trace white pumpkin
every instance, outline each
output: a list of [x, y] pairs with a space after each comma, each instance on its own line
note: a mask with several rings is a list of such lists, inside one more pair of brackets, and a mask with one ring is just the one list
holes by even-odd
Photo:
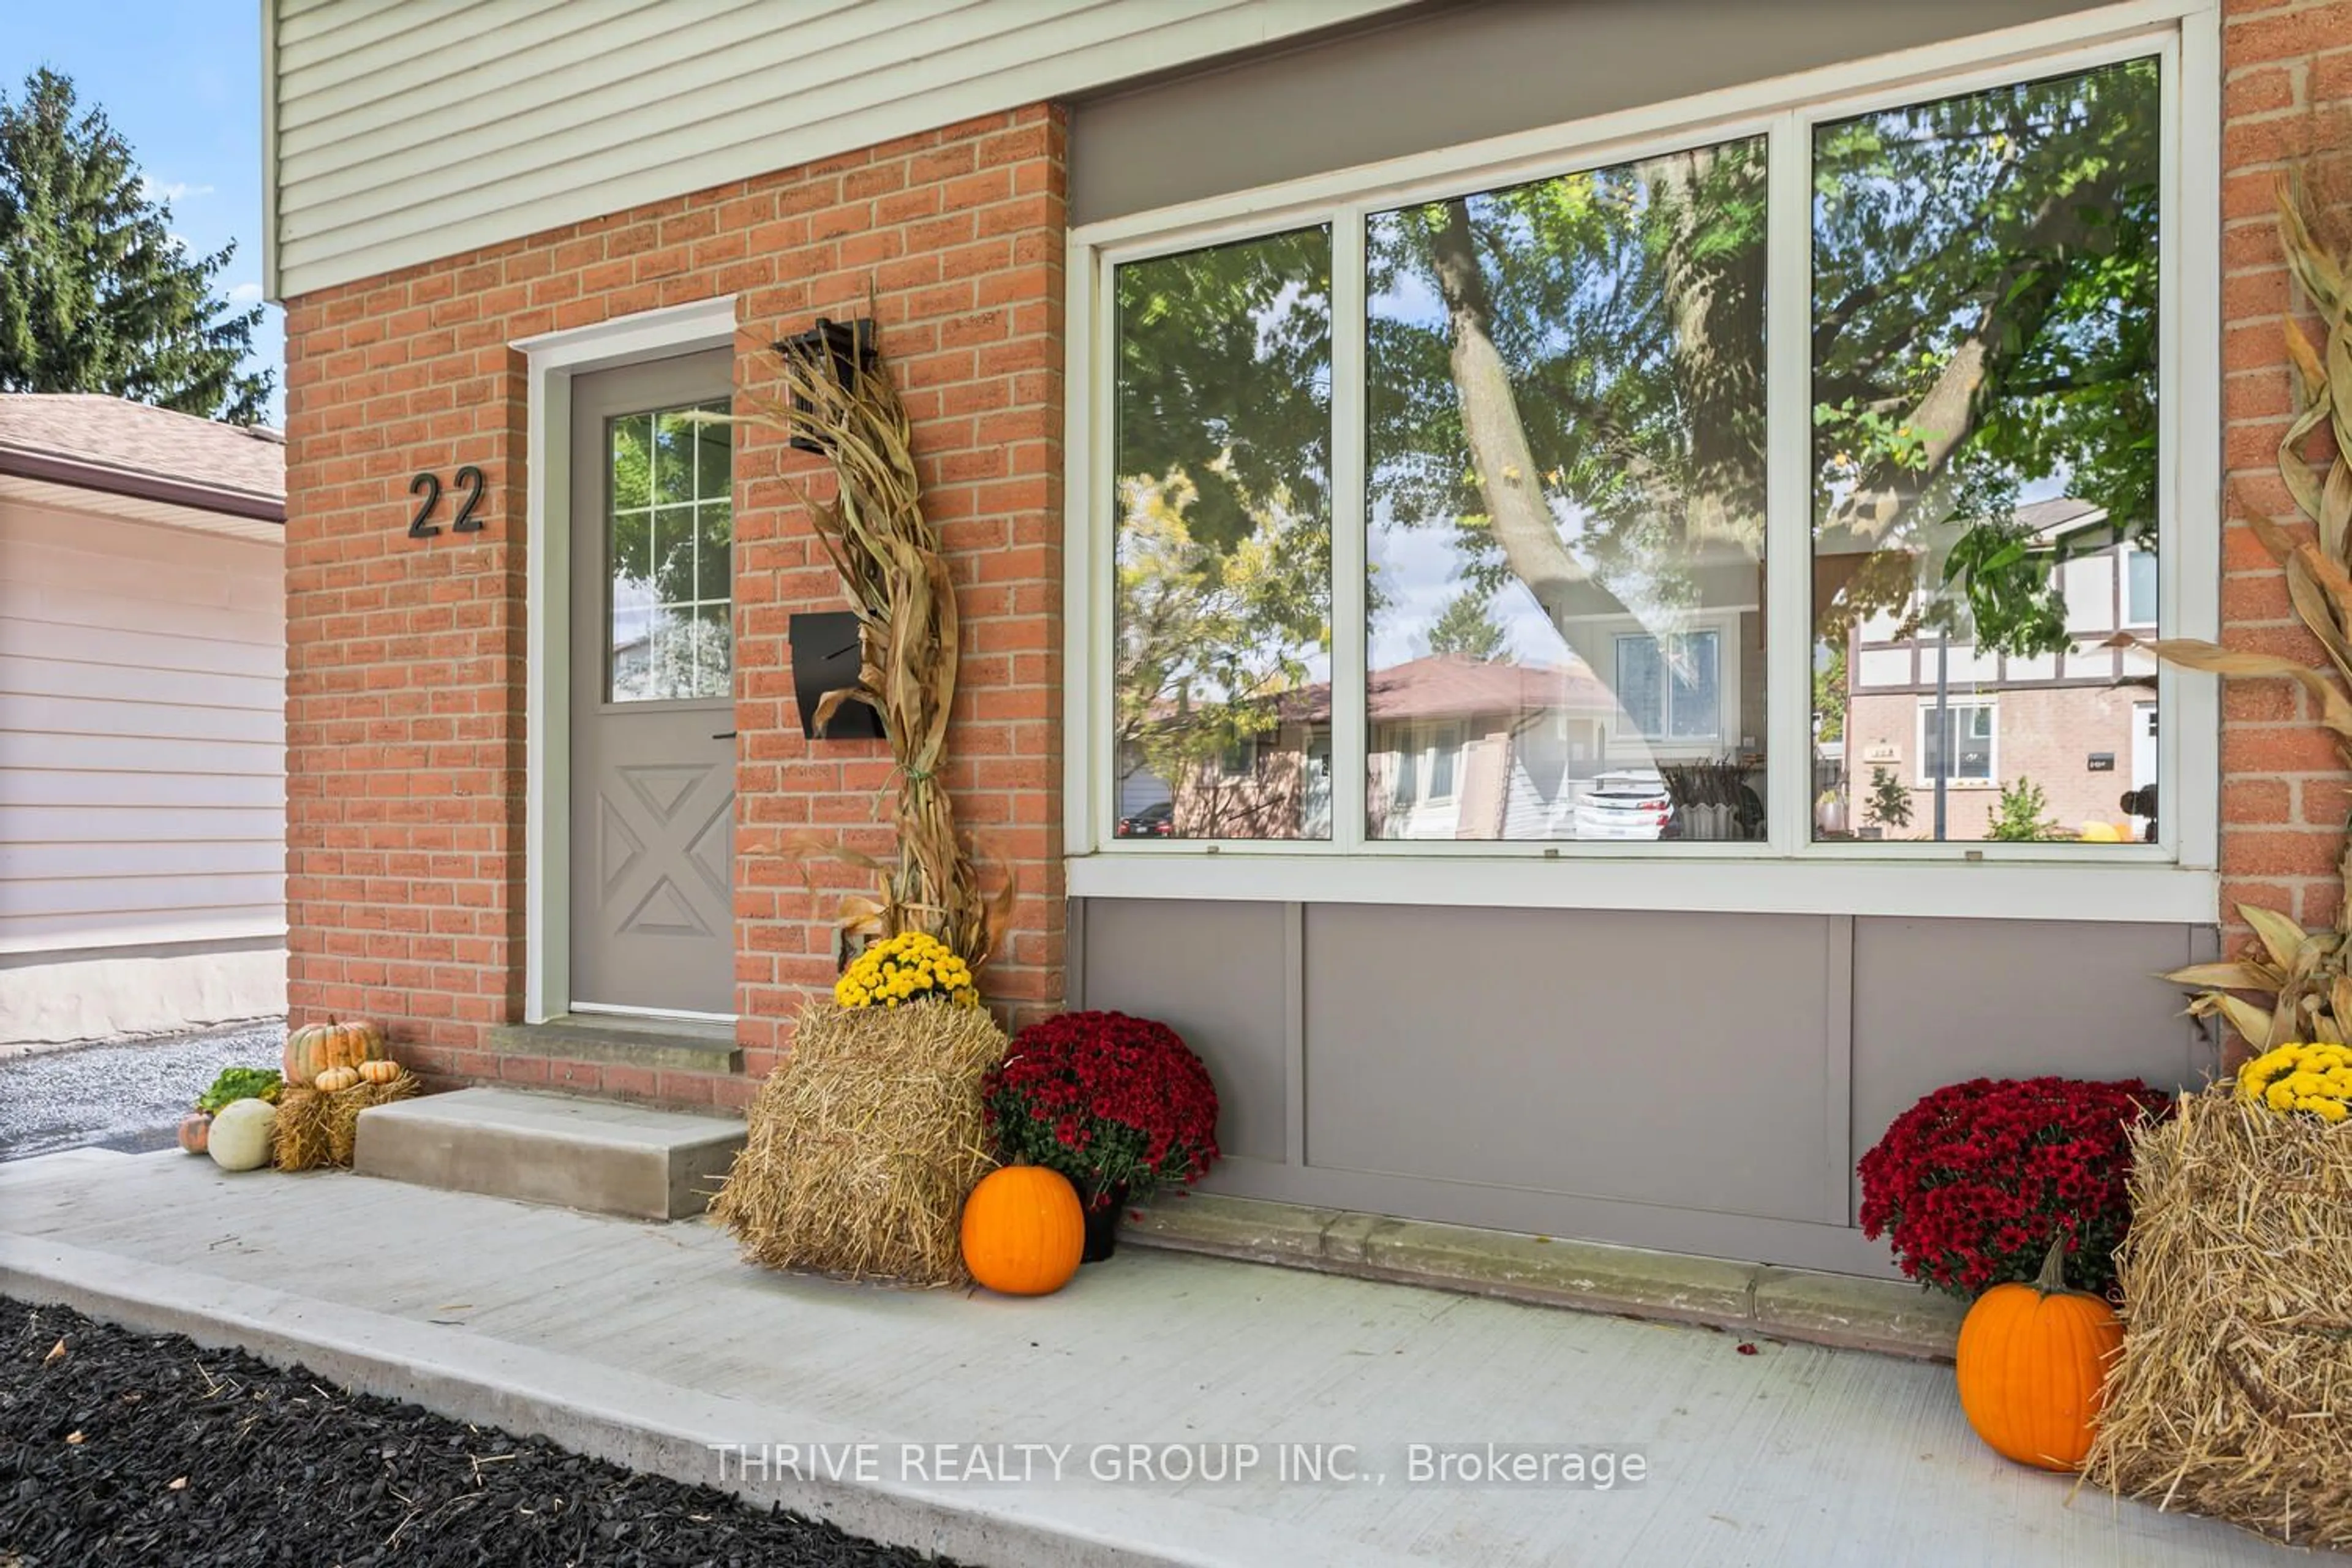
[[238, 1173], [266, 1166], [270, 1162], [276, 1107], [256, 1098], [234, 1101], [215, 1116], [209, 1134], [208, 1152], [211, 1157], [222, 1169]]

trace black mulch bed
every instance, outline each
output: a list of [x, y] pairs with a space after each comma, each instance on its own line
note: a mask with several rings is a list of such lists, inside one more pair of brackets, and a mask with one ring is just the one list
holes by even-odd
[[300, 1369], [284, 1372], [240, 1352], [202, 1350], [182, 1336], [143, 1336], [70, 1311], [0, 1300], [0, 1568], [167, 1564], [174, 1568], [360, 1568], [394, 1564], [657, 1568], [713, 1563], [754, 1568], [908, 1568], [944, 1561], [870, 1542], [782, 1510], [762, 1511], [719, 1490], [638, 1474], [532, 1439], [447, 1420], [415, 1407], [326, 1386]]

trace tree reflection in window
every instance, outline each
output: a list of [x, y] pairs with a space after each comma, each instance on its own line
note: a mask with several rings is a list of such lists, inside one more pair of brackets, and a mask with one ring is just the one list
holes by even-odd
[[[1760, 648], [1740, 690], [1717, 686], [1718, 626], [1756, 630], [1762, 604], [1765, 500], [1764, 295], [1767, 153], [1755, 137], [1372, 215], [1368, 226], [1370, 829], [1376, 837], [1625, 837], [1612, 817], [1578, 809], [1580, 799], [1631, 774], [1656, 788], [1681, 768], [1729, 752], [1728, 765], [1761, 790], [1765, 711]], [[1387, 733], [1441, 719], [1465, 737], [1459, 810], [1446, 818], [1412, 809]]]
[[725, 404], [622, 416], [608, 421], [608, 699], [616, 702], [722, 698], [731, 692], [731, 426], [694, 419], [696, 411], [725, 413]]
[[1318, 227], [1118, 267], [1115, 458], [1114, 724], [1118, 798], [1172, 800], [1172, 837], [1273, 839], [1328, 836], [1328, 770], [1309, 761], [1328, 752], [1330, 574], [1330, 238]]
[[[1811, 406], [1816, 665], [1889, 635], [1916, 647], [1922, 686], [1944, 693], [1925, 731], [1932, 756], [1960, 755], [1960, 767], [1924, 766], [1923, 778], [1992, 782], [1992, 748], [1963, 742], [1992, 712], [1958, 700], [2025, 684], [2042, 694], [2003, 716], [2012, 755], [2128, 752], [2132, 703], [2114, 689], [2153, 669], [2069, 636], [2068, 573], [2085, 605], [2073, 618], [2112, 626], [2119, 598], [2135, 625], [2153, 622], [2156, 598], [2160, 84], [2158, 62], [2144, 59], [1823, 123], [1813, 131]], [[1842, 731], [1866, 748], [1903, 741], [1914, 696], [1853, 684], [1843, 695]], [[2073, 823], [2114, 815], [2116, 793], [2108, 778], [2069, 768], [2046, 775], [2060, 818]], [[1948, 839], [1983, 838], [1990, 821], [1977, 802], [1934, 815]]]

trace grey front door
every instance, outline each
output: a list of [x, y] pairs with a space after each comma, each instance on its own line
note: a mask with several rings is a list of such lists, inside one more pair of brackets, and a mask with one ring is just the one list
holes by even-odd
[[571, 968], [573, 1007], [732, 1016], [734, 960], [732, 827], [735, 760], [731, 632], [731, 427], [693, 421], [696, 410], [728, 410], [731, 356], [720, 350], [582, 376], [572, 382], [571, 735]]

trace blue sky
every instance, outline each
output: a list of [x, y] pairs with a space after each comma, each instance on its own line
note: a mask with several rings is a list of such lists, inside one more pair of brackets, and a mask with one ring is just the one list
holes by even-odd
[[[259, 300], [261, 279], [259, 9], [253, 0], [63, 0], [46, 5], [16, 5], [0, 34], [0, 84], [13, 100], [29, 72], [43, 64], [72, 79], [82, 102], [100, 106], [131, 145], [147, 179], [171, 207], [173, 228], [195, 250], [207, 254], [234, 239], [237, 251], [215, 284], [240, 306]], [[283, 424], [281, 313], [271, 305], [255, 336], [255, 363], [278, 374], [269, 419]]]

